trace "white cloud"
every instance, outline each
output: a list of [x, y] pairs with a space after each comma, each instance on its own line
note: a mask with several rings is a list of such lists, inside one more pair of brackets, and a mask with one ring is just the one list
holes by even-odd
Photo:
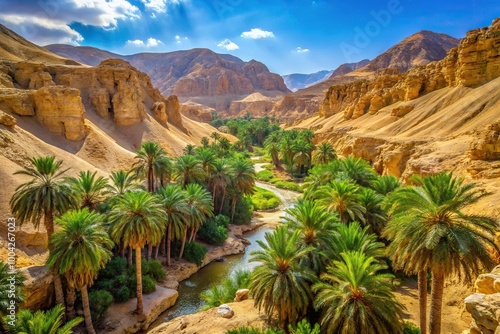
[[168, 5], [175, 4], [173, 5], [179, 4], [184, 0], [141, 0], [141, 1], [147, 9], [153, 11], [157, 13], [166, 13]]
[[271, 38], [275, 37], [273, 32], [263, 30], [259, 28], [252, 28], [250, 31], [246, 31], [241, 34], [241, 37], [253, 39]]
[[224, 48], [229, 51], [231, 51], [239, 49], [239, 46], [230, 40], [226, 38], [218, 44], [216, 45], [219, 47]]
[[297, 53], [306, 53], [310, 52], [310, 50], [306, 48], [298, 47], [295, 49], [296, 54]]
[[150, 37], [144, 42], [145, 41], [139, 39], [133, 40], [128, 40], [126, 43], [126, 45], [138, 47], [143, 47], [152, 48], [157, 47], [161, 44], [163, 44], [161, 41]]
[[56, 43], [66, 43], [77, 44], [83, 40], [82, 36], [69, 25], [73, 23], [80, 23], [84, 25], [98, 27], [108, 30], [116, 28], [120, 20], [133, 20], [142, 17], [139, 9], [127, 0], [76, 0], [54, 1], [40, 1], [30, 0], [17, 2], [11, 1], [8, 6], [3, 6], [0, 15], [0, 22], [19, 33], [31, 41], [41, 45]]
[[187, 41], [188, 39], [188, 37], [181, 37], [180, 35], [176, 35], [175, 38], [177, 44], [181, 44], [183, 41]]

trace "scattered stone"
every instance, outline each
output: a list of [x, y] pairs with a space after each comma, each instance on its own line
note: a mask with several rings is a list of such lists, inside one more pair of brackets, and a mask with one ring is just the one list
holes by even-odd
[[16, 119], [12, 116], [8, 114], [1, 110], [0, 111], [0, 124], [4, 125], [8, 127], [12, 127], [16, 125]]
[[234, 302], [240, 302], [249, 298], [249, 289], [239, 289], [238, 291], [237, 289], [236, 295], [234, 299]]
[[225, 304], [221, 304], [217, 310], [217, 314], [222, 317], [228, 319], [233, 317], [234, 316], [234, 312], [232, 308], [229, 305]]

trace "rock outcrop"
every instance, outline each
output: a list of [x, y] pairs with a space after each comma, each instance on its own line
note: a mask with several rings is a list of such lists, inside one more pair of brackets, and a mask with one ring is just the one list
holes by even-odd
[[53, 279], [52, 275], [45, 266], [33, 266], [29, 267], [21, 268], [21, 273], [27, 278], [25, 282], [25, 291], [27, 292], [26, 301], [23, 305], [24, 308], [35, 310], [45, 309], [51, 307], [53, 304], [54, 289], [53, 284]]
[[[357, 118], [367, 113], [374, 114], [384, 107], [402, 101], [409, 101], [423, 95], [445, 87], [461, 85], [467, 87], [472, 87], [486, 83], [500, 76], [500, 18], [495, 20], [489, 28], [478, 29], [468, 32], [465, 38], [461, 40], [457, 48], [451, 49], [444, 59], [413, 68], [404, 74], [399, 74], [398, 66], [394, 66], [394, 70], [386, 69], [378, 71], [374, 79], [359, 80], [354, 82], [330, 87], [326, 93], [319, 110], [322, 116], [327, 117], [340, 112], [344, 112], [344, 119]], [[364, 68], [368, 69], [371, 63]]]
[[500, 266], [496, 266], [491, 273], [479, 275], [475, 283], [476, 292], [465, 299], [465, 305], [467, 312], [469, 312], [473, 318], [470, 329], [464, 332], [463, 334], [489, 334], [498, 333], [500, 329]]
[[16, 125], [16, 119], [10, 115], [0, 110], [0, 124], [8, 127], [12, 127]]
[[85, 136], [84, 116], [85, 110], [80, 96], [80, 92], [78, 89], [61, 86], [50, 86], [46, 87], [42, 87], [33, 94], [37, 120], [51, 131], [62, 135], [70, 141], [81, 141]]
[[500, 122], [495, 122], [486, 128], [484, 132], [480, 133], [475, 141], [471, 142], [469, 154], [472, 160], [500, 160]]

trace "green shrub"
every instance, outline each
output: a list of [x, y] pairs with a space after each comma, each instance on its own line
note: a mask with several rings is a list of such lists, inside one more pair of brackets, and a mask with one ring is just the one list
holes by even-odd
[[99, 271], [98, 275], [99, 279], [111, 279], [115, 278], [117, 274], [120, 274], [125, 272], [127, 268], [127, 260], [124, 258], [116, 256], [117, 257], [114, 257], [108, 262], [104, 268]]
[[143, 292], [144, 294], [148, 294], [153, 292], [156, 291], [156, 285], [155, 281], [152, 277], [148, 275], [144, 275], [142, 278], [142, 286]]
[[273, 184], [279, 188], [290, 190], [298, 192], [301, 192], [302, 190], [299, 184], [293, 182], [283, 181], [279, 181]]
[[200, 266], [207, 252], [208, 251], [206, 247], [196, 242], [189, 242], [185, 244], [184, 257], [187, 261], [197, 264], [199, 266]]
[[236, 295], [236, 293], [239, 289], [248, 288], [250, 282], [251, 272], [247, 270], [237, 270], [233, 276], [225, 279], [222, 284], [216, 285], [212, 285], [209, 289], [204, 291], [200, 294], [200, 298], [207, 303], [199, 310], [206, 310], [215, 307], [219, 306], [225, 303], [232, 302]]
[[151, 276], [155, 281], [159, 281], [163, 280], [166, 276], [166, 274], [159, 260], [151, 260], [149, 261], [148, 262], [148, 271], [142, 273]]
[[297, 322], [297, 327], [294, 329], [292, 325], [289, 325], [289, 330], [290, 334], [320, 334], [320, 328], [319, 324], [316, 323], [312, 328], [310, 324], [306, 319], [301, 320], [298, 324]]
[[[238, 225], [245, 225], [250, 223], [253, 215], [253, 205], [250, 196], [244, 196], [239, 198], [237, 202], [235, 207], [235, 211], [233, 220], [233, 224]], [[231, 214], [230, 201], [226, 201], [223, 209], [223, 213], [228, 216]]]
[[252, 202], [254, 209], [258, 210], [262, 210], [273, 209], [279, 206], [281, 202], [277, 196], [272, 192], [265, 189], [260, 188], [256, 187], [255, 192], [251, 197]]
[[251, 327], [241, 327], [239, 328], [227, 331], [226, 334], [282, 334], [285, 333], [281, 330], [272, 328], [270, 329], [262, 330], [264, 331]]
[[209, 219], [203, 224], [198, 232], [198, 237], [204, 240], [208, 243], [214, 245], [221, 244], [227, 239], [228, 235], [227, 228], [229, 224], [229, 217], [222, 215], [218, 215]]
[[269, 182], [274, 176], [274, 175], [271, 171], [267, 170], [263, 170], [256, 173], [256, 179], [261, 180], [259, 181]]
[[269, 182], [273, 184], [277, 183], [278, 182], [283, 182], [282, 179], [281, 179], [277, 177], [274, 177], [270, 179]]
[[416, 326], [413, 322], [407, 321], [406, 320], [403, 324], [403, 334], [420, 334], [420, 330], [417, 325]]
[[113, 301], [113, 297], [111, 293], [107, 291], [103, 290], [97, 290], [89, 292], [89, 301], [92, 320], [94, 323], [98, 323], [99, 321], [103, 319], [109, 307]]
[[117, 302], [124, 302], [130, 299], [132, 296], [131, 290], [126, 286], [121, 286], [121, 287], [117, 289], [115, 293], [113, 293], [114, 300]]
[[273, 164], [264, 164], [266, 165], [262, 165], [262, 169], [263, 168], [266, 170], [273, 171], [271, 170], [275, 167], [274, 166]]

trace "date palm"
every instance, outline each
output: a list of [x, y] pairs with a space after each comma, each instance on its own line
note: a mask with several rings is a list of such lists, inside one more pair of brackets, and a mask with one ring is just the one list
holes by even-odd
[[[226, 189], [231, 182], [231, 178], [233, 177], [233, 169], [224, 159], [219, 159], [214, 162], [213, 169], [212, 173], [210, 175], [208, 183], [209, 183], [209, 188], [212, 193], [214, 205], [214, 210], [220, 214], [222, 210], [224, 203], [226, 195]], [[218, 198], [221, 201], [217, 201]], [[219, 202], [219, 205], [216, 204]]]
[[213, 171], [213, 167], [215, 160], [216, 162], [216, 155], [214, 151], [210, 148], [205, 148], [205, 147], [198, 150], [197, 151], [195, 155], [197, 159], [201, 162], [202, 167], [206, 174], [207, 175], [211, 175], [209, 174]]
[[359, 187], [354, 184], [344, 180], [345, 181], [333, 181], [328, 185], [320, 187], [316, 193], [315, 196], [324, 207], [330, 212], [337, 212], [342, 223], [346, 223], [354, 221], [364, 221], [364, 216], [367, 210], [359, 203], [358, 196]]
[[432, 274], [432, 288], [429, 325], [429, 333], [438, 334], [441, 330], [441, 317], [444, 282], [448, 277], [455, 275], [469, 283], [484, 269], [492, 265], [492, 261], [489, 250], [499, 251], [493, 239], [498, 228], [495, 219], [486, 216], [464, 213], [462, 210], [488, 194], [477, 189], [476, 183], [464, 184], [462, 178], [456, 178], [450, 173], [443, 173], [424, 177], [414, 176], [410, 180], [417, 186], [400, 188], [389, 196], [389, 204], [391, 217], [385, 231], [386, 237], [392, 241], [389, 250], [393, 257], [394, 263], [408, 272], [424, 274], [429, 268]]
[[113, 246], [113, 243], [109, 237], [103, 226], [103, 216], [84, 208], [83, 210], [69, 211], [56, 220], [61, 227], [61, 229], [54, 233], [50, 241], [51, 251], [49, 255], [47, 263], [50, 268], [56, 268], [60, 274], [65, 276], [69, 285], [75, 287], [81, 292], [84, 315], [86, 327], [89, 333], [95, 333], [92, 323], [88, 295], [88, 287], [92, 285], [94, 280], [97, 276], [99, 270], [104, 267], [111, 257], [112, 254], [110, 250]]
[[392, 274], [379, 272], [387, 269], [387, 266], [361, 252], [349, 252], [341, 254], [342, 260], [333, 262], [326, 274], [321, 275], [321, 282], [316, 283], [312, 288], [316, 293], [314, 304], [316, 309], [321, 312], [321, 322], [322, 332], [347, 334], [352, 333], [367, 334], [390, 333], [402, 333], [402, 314], [404, 306], [397, 301], [393, 293]]
[[133, 170], [139, 175], [145, 175], [147, 180], [147, 187], [149, 192], [155, 192], [155, 175], [157, 175], [159, 170], [163, 167], [167, 154], [164, 149], [160, 147], [157, 143], [151, 142], [143, 142], [140, 149], [136, 151], [136, 155], [135, 157], [136, 161], [133, 166]]
[[351, 155], [345, 159], [341, 161], [342, 169], [350, 179], [359, 185], [365, 187], [369, 187], [372, 181], [376, 179], [377, 175], [369, 163], [361, 158], [357, 158]]
[[110, 179], [110, 183], [106, 185], [105, 189], [104, 194], [112, 198], [122, 195], [127, 192], [132, 191], [142, 191], [146, 189], [141, 185], [139, 180], [137, 179], [137, 175], [132, 171], [119, 170], [111, 173]]
[[361, 188], [358, 195], [358, 201], [364, 208], [364, 218], [362, 221], [365, 226], [369, 227], [369, 232], [375, 233], [379, 236], [381, 235], [382, 231], [386, 224], [388, 218], [386, 213], [382, 207], [382, 203], [385, 197], [377, 193], [373, 190], [369, 188]]
[[262, 250], [251, 252], [250, 262], [259, 262], [253, 272], [249, 288], [254, 298], [254, 303], [259, 309], [263, 308], [270, 318], [275, 311], [278, 316], [278, 322], [282, 328], [287, 328], [288, 324], [296, 322], [306, 311], [312, 301], [312, 293], [308, 283], [314, 279], [314, 274], [300, 264], [302, 258], [308, 254], [311, 249], [302, 247], [299, 242], [300, 232], [288, 233], [287, 227], [281, 226], [272, 233], [266, 233], [265, 242], [258, 239], [257, 243], [261, 246]]
[[301, 200], [293, 207], [286, 210], [284, 220], [288, 228], [292, 231], [299, 231], [299, 244], [304, 248], [311, 248], [311, 250], [301, 261], [301, 265], [307, 267], [318, 275], [324, 269], [326, 262], [325, 251], [330, 243], [330, 234], [338, 221], [335, 216], [325, 211], [317, 202], [305, 200]]
[[379, 194], [383, 195], [387, 195], [398, 188], [400, 185], [399, 180], [395, 177], [391, 175], [382, 175], [384, 176], [379, 176], [375, 179], [371, 181], [371, 183], [370, 188], [374, 190]]
[[199, 160], [193, 156], [189, 155], [185, 155], [177, 158], [177, 160], [173, 167], [176, 181], [180, 182], [184, 186], [190, 183], [194, 183], [203, 181], [206, 177], [206, 174]]
[[72, 177], [67, 179], [68, 183], [73, 190], [78, 203], [79, 208], [87, 208], [92, 211], [96, 211], [99, 203], [100, 203], [104, 200], [103, 194], [107, 185], [107, 179], [101, 176], [96, 178], [97, 172], [92, 173], [89, 171], [80, 171], [78, 178]]
[[[15, 174], [25, 175], [31, 178], [28, 182], [21, 184], [16, 190], [10, 201], [10, 207], [12, 213], [20, 224], [27, 222], [31, 222], [37, 229], [42, 219], [48, 235], [49, 241], [54, 231], [54, 217], [62, 214], [75, 205], [75, 201], [72, 190], [65, 181], [63, 174], [68, 170], [62, 168], [62, 161], [56, 161], [54, 156], [45, 156], [47, 157], [30, 158], [30, 165], [22, 170], [15, 172]], [[54, 283], [56, 299], [56, 303], [60, 304], [64, 306], [64, 294], [61, 279], [59, 275], [54, 272]]]
[[188, 229], [191, 228], [191, 232], [190, 241], [193, 241], [197, 232], [205, 220], [213, 215], [214, 209], [211, 194], [199, 184], [188, 184], [185, 189], [184, 194], [186, 203], [187, 213], [185, 220], [185, 224], [179, 257], [179, 261], [182, 258], [187, 236]]
[[311, 153], [314, 147], [311, 143], [305, 140], [297, 140], [292, 147], [294, 153], [293, 156], [293, 163], [297, 164], [297, 168], [299, 173], [305, 173], [305, 168], [310, 166], [311, 158]]
[[183, 235], [184, 226], [187, 218], [188, 210], [185, 193], [180, 185], [168, 185], [158, 190], [158, 195], [162, 203], [166, 214], [167, 222], [166, 249], [166, 253], [167, 265], [170, 266], [171, 262], [171, 242], [174, 238], [181, 239]]
[[[10, 313], [8, 308], [12, 300], [18, 305], [22, 304], [24, 302], [25, 298], [23, 290], [24, 286], [24, 282], [27, 278], [17, 269], [12, 271], [9, 264], [0, 261], [0, 332], [4, 333], [7, 330], [4, 327], [3, 317]], [[11, 283], [11, 279], [14, 284], [14, 289], [12, 292], [10, 289]], [[11, 295], [13, 292], [13, 296]]]
[[237, 159], [232, 163], [232, 167], [233, 173], [231, 181], [232, 186], [238, 191], [232, 191], [231, 206], [231, 223], [233, 223], [236, 205], [238, 200], [239, 194], [246, 195], [250, 195], [254, 193], [255, 180], [256, 176], [254, 168], [252, 164], [247, 160], [241, 159]]
[[35, 313], [27, 309], [21, 309], [17, 312], [15, 325], [11, 333], [16, 334], [20, 333], [27, 334], [69, 334], [73, 333], [73, 328], [80, 324], [83, 320], [83, 318], [79, 317], [73, 319], [65, 323], [63, 322], [64, 312], [64, 306], [58, 304], [51, 309], [46, 311], [37, 310]]
[[328, 142], [324, 142], [319, 145], [318, 145], [314, 151], [313, 158], [313, 162], [316, 164], [327, 164], [331, 161], [337, 158], [336, 152], [335, 151], [331, 144], [328, 143]]
[[186, 155], [195, 155], [195, 148], [197, 147], [193, 146], [195, 145], [189, 144], [185, 146], [183, 150], [183, 154]]
[[159, 244], [165, 232], [167, 219], [162, 203], [157, 197], [146, 192], [128, 192], [121, 196], [109, 214], [108, 220], [111, 222], [110, 231], [111, 238], [116, 242], [123, 242], [124, 246], [128, 246], [135, 250], [136, 271], [137, 283], [137, 306], [136, 313], [143, 314], [142, 276], [141, 257], [141, 249], [148, 243], [155, 245]]

